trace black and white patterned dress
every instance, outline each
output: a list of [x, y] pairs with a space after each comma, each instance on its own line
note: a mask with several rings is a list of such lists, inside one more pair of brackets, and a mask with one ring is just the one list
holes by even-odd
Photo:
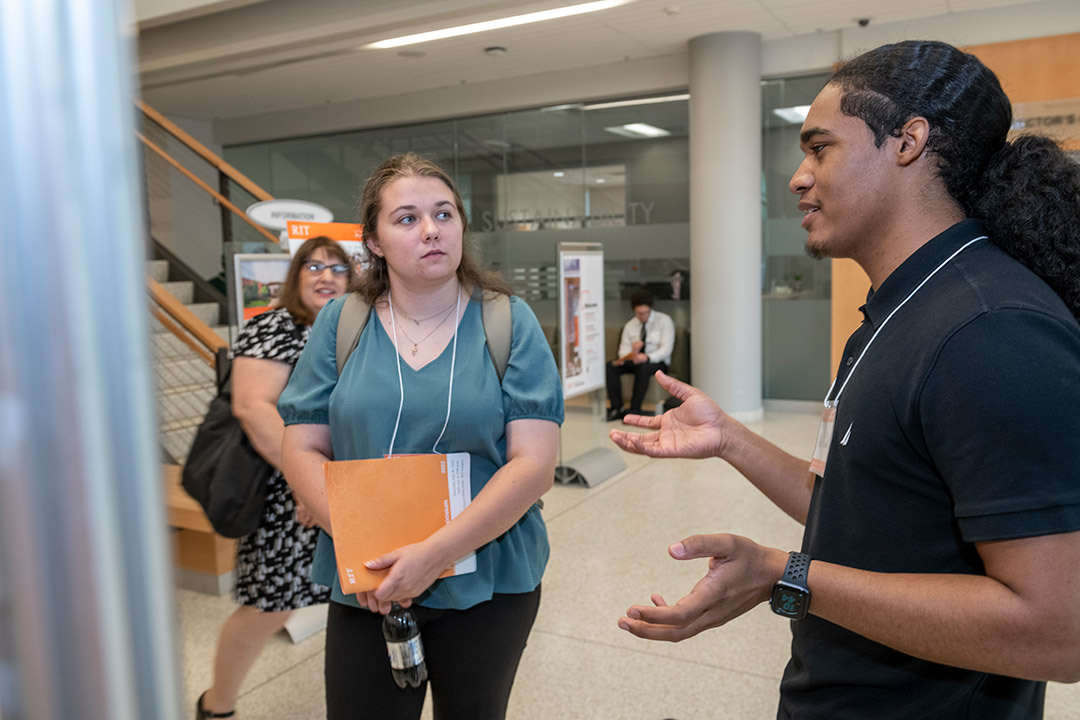
[[[312, 583], [309, 576], [319, 528], [305, 528], [297, 522], [295, 500], [282, 474], [278, 469], [268, 482], [268, 494], [262, 522], [256, 531], [240, 539], [237, 548], [235, 600], [242, 605], [252, 605], [263, 611], [285, 611], [329, 601], [329, 588]], [[275, 360], [295, 366], [310, 331], [310, 325], [298, 329], [288, 312], [282, 308], [263, 313], [249, 320], [232, 348], [233, 356]]]

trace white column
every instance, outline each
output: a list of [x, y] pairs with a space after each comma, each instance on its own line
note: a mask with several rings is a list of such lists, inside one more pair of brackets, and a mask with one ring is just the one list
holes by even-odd
[[153, 407], [144, 257], [144, 230], [140, 215], [134, 127], [134, 33], [127, 0], [34, 0], [0, 3], [0, 219], [0, 525], [0, 713], [6, 718], [77, 718], [89, 720], [175, 720], [181, 716], [180, 682], [174, 638], [172, 577]]
[[761, 37], [754, 32], [724, 32], [693, 38], [689, 44], [690, 78], [690, 249], [692, 270], [691, 339], [693, 382], [739, 420], [754, 420], [762, 415], [761, 211], [762, 207], [761, 150]]

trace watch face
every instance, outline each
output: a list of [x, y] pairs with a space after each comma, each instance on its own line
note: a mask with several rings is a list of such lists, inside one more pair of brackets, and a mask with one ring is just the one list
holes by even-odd
[[770, 602], [773, 612], [794, 619], [803, 619], [807, 613], [807, 606], [808, 594], [802, 590], [778, 585], [774, 587]]

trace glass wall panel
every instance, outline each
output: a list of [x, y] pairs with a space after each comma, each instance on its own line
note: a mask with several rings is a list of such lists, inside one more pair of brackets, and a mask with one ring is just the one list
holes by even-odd
[[271, 195], [312, 201], [327, 206], [339, 221], [353, 221], [359, 187], [376, 165], [394, 153], [413, 151], [433, 158], [455, 176], [470, 220], [470, 235], [485, 263], [503, 272], [517, 293], [529, 301], [543, 325], [551, 332], [557, 323], [556, 248], [559, 242], [600, 242], [604, 244], [608, 327], [619, 328], [630, 315], [629, 295], [642, 284], [653, 290], [659, 309], [672, 315], [678, 327], [690, 327], [688, 102], [686, 96], [655, 103], [655, 98], [630, 104], [572, 105], [383, 129], [366, 130], [226, 147], [225, 159], [258, 181]]
[[801, 228], [802, 214], [797, 207], [798, 197], [789, 190], [789, 180], [803, 158], [798, 144], [801, 124], [813, 99], [824, 86], [827, 74], [762, 82], [763, 150], [763, 397], [771, 399], [823, 400], [833, 369], [829, 367], [831, 262], [811, 259], [805, 252], [806, 232]]

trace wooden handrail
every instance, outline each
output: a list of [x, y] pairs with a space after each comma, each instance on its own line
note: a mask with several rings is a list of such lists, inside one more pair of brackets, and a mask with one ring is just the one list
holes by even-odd
[[191, 335], [183, 330], [181, 326], [171, 320], [170, 317], [157, 306], [151, 306], [151, 313], [164, 327], [197, 354], [201, 357], [204, 362], [210, 367], [216, 367], [216, 356], [207, 351], [204, 346], [192, 339]]
[[265, 237], [270, 242], [275, 245], [279, 245], [279, 239], [265, 229], [257, 225], [241, 210], [222, 195], [196, 176], [178, 161], [170, 156], [167, 152], [148, 139], [136, 130], [136, 135], [146, 146], [165, 160], [220, 203]]
[[205, 160], [246, 190], [258, 199], [263, 201], [275, 199], [264, 190], [191, 136], [141, 100], [137, 98], [136, 103], [143, 112], [163, 128], [198, 154]]
[[[152, 278], [147, 277], [147, 287], [150, 296], [158, 308], [174, 320], [177, 324], [163, 322], [167, 328], [206, 359], [206, 355], [214, 355], [218, 348], [226, 346], [227, 342]], [[196, 347], [191, 337], [198, 341], [204, 348], [209, 349], [210, 353]], [[176, 324], [183, 328], [183, 332]], [[154, 316], [158, 317], [157, 311]]]

